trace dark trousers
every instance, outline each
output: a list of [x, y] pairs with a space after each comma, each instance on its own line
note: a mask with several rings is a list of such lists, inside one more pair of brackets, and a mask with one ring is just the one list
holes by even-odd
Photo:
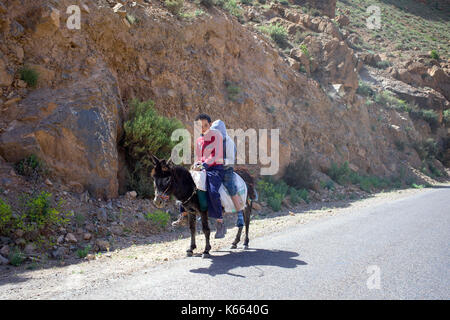
[[206, 171], [207, 176], [206, 180], [208, 192], [207, 200], [208, 204], [208, 216], [212, 218], [221, 219], [223, 218], [222, 210], [222, 206], [220, 198], [219, 190], [223, 180], [223, 175], [224, 173], [222, 164], [215, 166], [209, 167]]

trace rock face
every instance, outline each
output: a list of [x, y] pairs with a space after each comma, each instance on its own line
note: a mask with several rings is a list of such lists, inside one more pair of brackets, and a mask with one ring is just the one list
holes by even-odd
[[[22, 5], [18, 2], [8, 2], [7, 13], [1, 13], [2, 20], [9, 21], [7, 31], [0, 35], [8, 44], [0, 47], [0, 74], [3, 85], [0, 106], [0, 156], [11, 163], [35, 153], [46, 162], [51, 171], [51, 182], [64, 182], [79, 193], [86, 191], [82, 201], [89, 201], [87, 196], [110, 198], [116, 197], [119, 189], [124, 190], [124, 173], [126, 169], [124, 151], [117, 152], [123, 133], [123, 122], [128, 116], [127, 102], [134, 98], [142, 100], [152, 99], [161, 114], [181, 120], [192, 134], [193, 120], [198, 113], [208, 113], [213, 119], [222, 119], [230, 129], [280, 129], [280, 172], [290, 162], [306, 155], [316, 170], [326, 171], [332, 162], [341, 163], [345, 161], [365, 172], [382, 175], [393, 174], [401, 160], [392, 150], [392, 141], [395, 137], [390, 128], [378, 126], [377, 111], [369, 112], [355, 93], [358, 86], [357, 74], [362, 64], [348, 45], [347, 38], [329, 17], [314, 17], [273, 5], [267, 14], [277, 21], [282, 15], [291, 35], [304, 30], [313, 30], [316, 35], [306, 37], [303, 42], [309, 52], [295, 46], [288, 57], [280, 53], [267, 38], [244, 26], [232, 16], [220, 10], [215, 10], [195, 18], [194, 22], [168, 15], [167, 10], [158, 4], [124, 5], [126, 11], [139, 19], [139, 23], [129, 24], [104, 1], [83, 0], [88, 9], [82, 10], [81, 31], [66, 28], [63, 14], [72, 1], [52, 2], [38, 0]], [[31, 66], [40, 73], [36, 88], [10, 85], [18, 80], [18, 71], [23, 64]], [[333, 18], [336, 1], [306, 1]], [[239, 93], [231, 100], [226, 91], [230, 82], [239, 87]], [[447, 79], [437, 68], [428, 72], [431, 78]], [[329, 95], [329, 88], [334, 90], [335, 98]], [[299, 72], [301, 65], [305, 66], [306, 73]], [[345, 24], [345, 17], [338, 20]]]
[[33, 153], [37, 154], [51, 168], [53, 176], [61, 178], [63, 183], [78, 182], [84, 186], [96, 197], [116, 197], [118, 193], [117, 171], [118, 165], [118, 158], [116, 144], [119, 121], [119, 111], [122, 107], [115, 78], [105, 66], [97, 66], [90, 76], [68, 84], [68, 88], [52, 89], [47, 88], [34, 91], [23, 100], [18, 103], [17, 107], [20, 111], [15, 116], [0, 136], [0, 153], [7, 161], [14, 162], [18, 161]]

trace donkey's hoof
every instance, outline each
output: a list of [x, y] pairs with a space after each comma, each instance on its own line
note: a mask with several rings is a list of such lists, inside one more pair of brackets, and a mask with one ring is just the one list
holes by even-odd
[[212, 256], [208, 253], [203, 252], [205, 253], [202, 254], [202, 258], [206, 259], [204, 258], [209, 258]]
[[244, 250], [248, 250], [249, 248], [249, 246], [248, 245], [244, 245], [243, 248]]
[[187, 251], [186, 252], [186, 256], [188, 257], [192, 257], [193, 255], [193, 251], [189, 250]]
[[231, 247], [231, 249], [237, 249], [237, 245], [236, 244], [232, 244]]

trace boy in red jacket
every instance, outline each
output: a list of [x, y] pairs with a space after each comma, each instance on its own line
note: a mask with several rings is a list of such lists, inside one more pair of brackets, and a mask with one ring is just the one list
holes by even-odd
[[217, 219], [217, 229], [215, 238], [225, 238], [226, 228], [223, 222], [223, 212], [220, 198], [219, 189], [222, 183], [224, 171], [223, 170], [223, 138], [221, 134], [218, 130], [210, 129], [211, 125], [211, 118], [205, 114], [200, 114], [195, 119], [201, 127], [202, 135], [196, 140], [195, 156], [196, 154], [196, 163], [201, 165], [206, 169], [207, 179], [206, 177], [207, 188], [208, 216]]

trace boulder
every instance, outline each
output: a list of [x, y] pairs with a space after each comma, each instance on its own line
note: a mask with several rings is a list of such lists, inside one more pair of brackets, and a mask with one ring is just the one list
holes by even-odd
[[68, 249], [65, 247], [58, 247], [57, 249], [52, 252], [52, 257], [56, 259], [60, 259], [64, 258], [65, 254], [66, 256], [68, 252]]
[[110, 245], [108, 241], [98, 239], [96, 242], [96, 244], [99, 250], [102, 251], [109, 251], [110, 247]]
[[77, 243], [77, 239], [76, 238], [72, 233], [68, 233], [65, 237], [65, 241], [69, 243]]
[[350, 19], [345, 15], [340, 15], [336, 17], [335, 20], [339, 25], [341, 27], [343, 27], [349, 25], [350, 21]]
[[54, 177], [59, 177], [64, 184], [77, 183], [76, 192], [86, 188], [96, 198], [102, 197], [111, 198], [117, 197], [118, 193], [117, 173], [118, 169], [117, 136], [119, 128], [119, 110], [123, 107], [116, 86], [116, 79], [105, 65], [98, 64], [89, 78], [78, 79], [65, 87], [58, 89], [43, 88], [35, 90], [24, 99], [18, 102], [20, 111], [15, 119], [10, 119], [9, 125], [0, 136], [0, 154], [6, 161], [13, 162], [19, 161], [33, 153], [45, 162]]
[[0, 256], [0, 265], [7, 265], [9, 262], [9, 260], [1, 255]]

